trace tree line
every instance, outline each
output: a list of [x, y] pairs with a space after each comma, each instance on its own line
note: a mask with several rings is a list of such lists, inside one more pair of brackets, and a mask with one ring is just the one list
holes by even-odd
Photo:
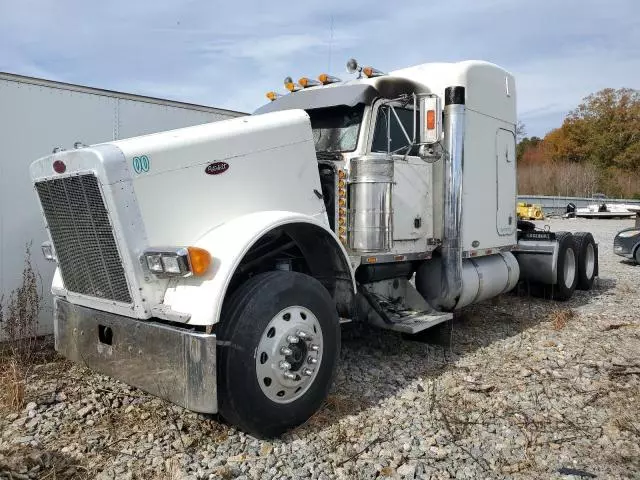
[[[548, 132], [543, 138], [526, 136], [523, 123], [518, 124], [518, 142], [516, 151], [519, 173], [519, 191], [523, 194], [537, 194], [589, 196], [597, 191], [612, 196], [622, 196], [640, 198], [640, 179], [637, 171], [640, 166], [640, 91], [627, 88], [616, 89], [608, 88], [588, 96], [566, 116], [561, 126]], [[589, 178], [588, 183], [579, 179]], [[551, 170], [556, 174], [550, 176]]]

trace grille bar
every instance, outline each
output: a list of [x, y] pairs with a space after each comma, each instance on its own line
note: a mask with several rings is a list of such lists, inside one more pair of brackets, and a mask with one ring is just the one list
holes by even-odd
[[71, 292], [127, 303], [132, 302], [124, 270], [110, 223], [109, 218], [96, 177], [91, 174], [85, 174], [54, 179], [36, 183], [36, 187], [57, 255], [65, 287]]

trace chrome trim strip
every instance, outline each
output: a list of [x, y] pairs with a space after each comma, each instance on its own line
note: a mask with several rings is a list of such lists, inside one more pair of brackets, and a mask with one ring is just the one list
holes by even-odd
[[[462, 258], [478, 258], [484, 256], [497, 254], [505, 252], [514, 252], [514, 253], [518, 251], [518, 245], [508, 245], [510, 246], [494, 247], [490, 247], [483, 249], [477, 249], [465, 251], [462, 252]], [[474, 253], [474, 255], [471, 254]]]
[[[393, 254], [377, 254], [373, 253], [370, 255], [364, 255], [360, 256], [360, 264], [364, 265], [368, 265], [380, 263], [384, 263], [399, 262], [419, 260], [429, 259], [432, 257], [431, 252], [415, 252], [417, 253]], [[376, 258], [375, 262], [369, 262], [366, 260], [371, 258]]]

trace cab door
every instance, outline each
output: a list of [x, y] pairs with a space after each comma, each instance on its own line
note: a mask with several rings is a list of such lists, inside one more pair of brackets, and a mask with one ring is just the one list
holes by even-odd
[[496, 223], [498, 235], [503, 236], [514, 235], [516, 228], [516, 177], [515, 154], [515, 136], [513, 132], [505, 129], [498, 129], [496, 135], [496, 166], [497, 178], [496, 182], [497, 188]]
[[[424, 251], [426, 247], [426, 239], [432, 235], [431, 165], [417, 157], [417, 147], [413, 147], [405, 157], [406, 148], [410, 143], [407, 139], [407, 134], [411, 139], [413, 135], [413, 105], [402, 106], [398, 103], [392, 103], [396, 116], [390, 108], [388, 103], [378, 102], [373, 112], [375, 123], [371, 138], [371, 155], [386, 155], [389, 150], [394, 160], [394, 182], [392, 192], [393, 224], [393, 235], [394, 243], [400, 249], [404, 248], [413, 251]], [[404, 133], [398, 120], [399, 119], [404, 129]]]

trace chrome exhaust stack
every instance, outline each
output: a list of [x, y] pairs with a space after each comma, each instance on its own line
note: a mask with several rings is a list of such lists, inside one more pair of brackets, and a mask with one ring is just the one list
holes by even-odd
[[444, 220], [442, 244], [441, 285], [441, 308], [448, 310], [454, 309], [462, 292], [462, 247], [461, 236], [463, 180], [464, 146], [465, 118], [465, 86], [454, 86], [445, 88], [444, 127], [445, 154], [444, 159]]

